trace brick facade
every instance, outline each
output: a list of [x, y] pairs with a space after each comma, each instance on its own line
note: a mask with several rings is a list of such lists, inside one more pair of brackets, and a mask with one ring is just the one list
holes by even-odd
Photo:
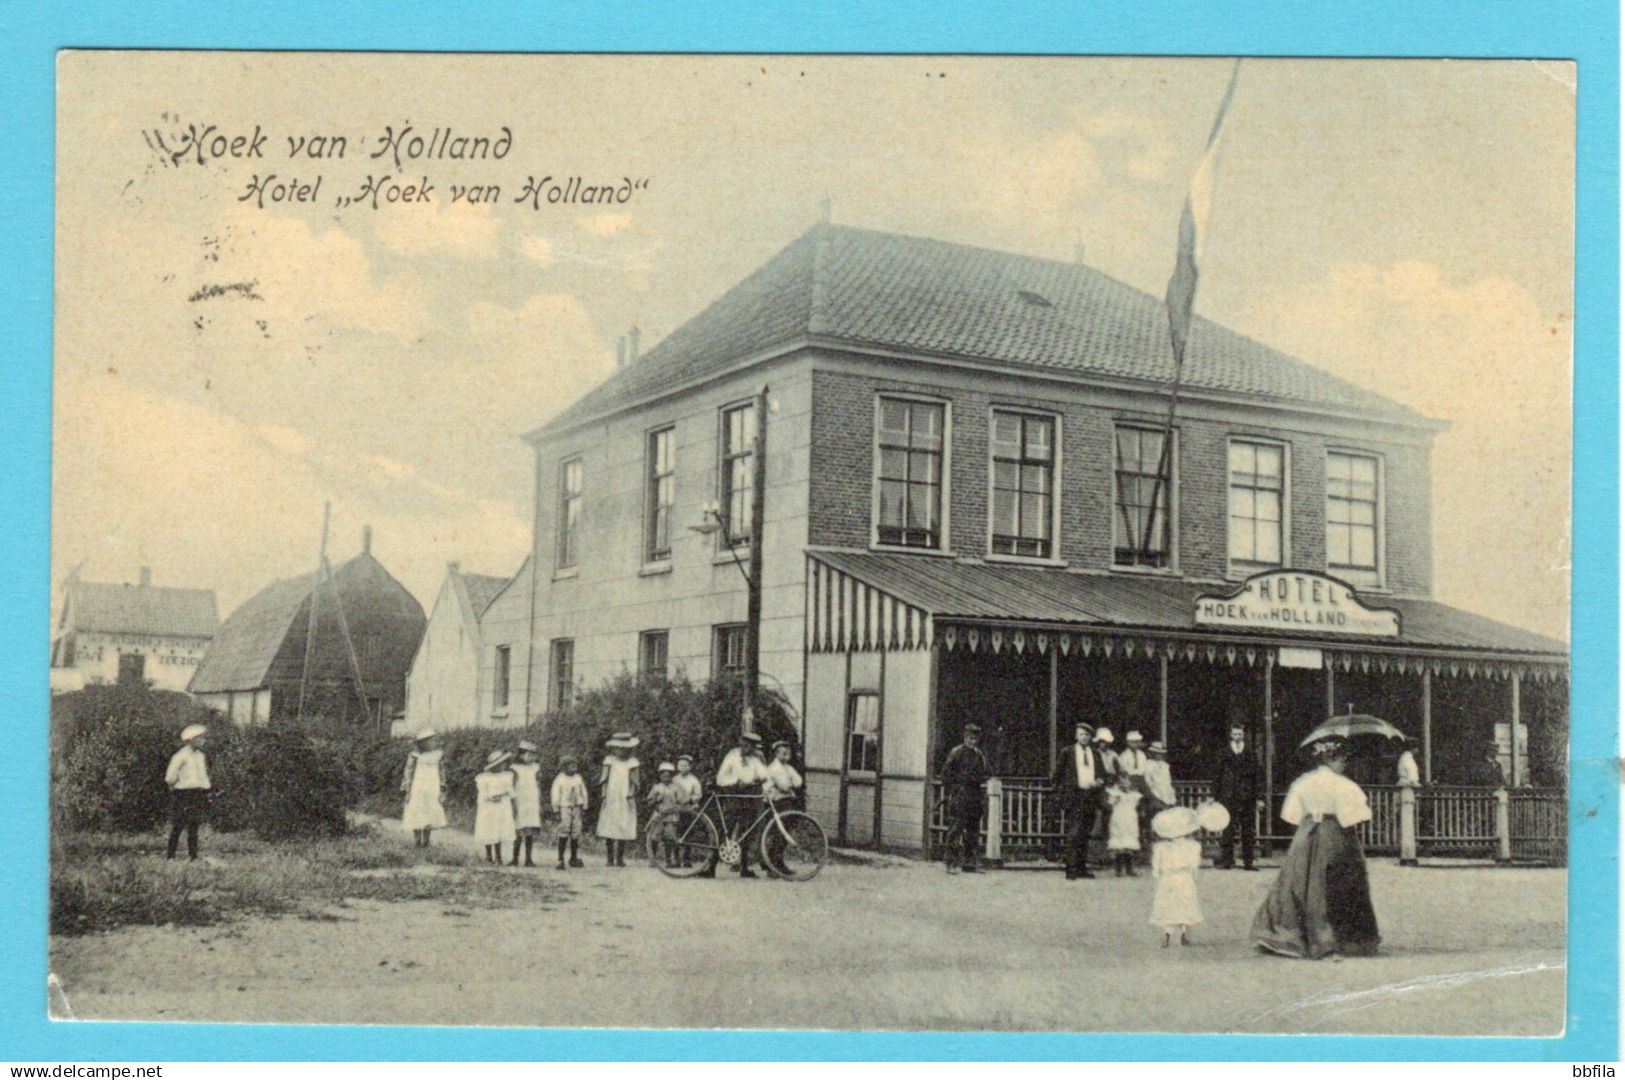
[[[948, 522], [950, 553], [975, 559], [988, 555], [989, 427], [991, 409], [1003, 405], [1055, 415], [1060, 421], [1059, 559], [1073, 569], [1104, 570], [1112, 568], [1113, 438], [1118, 423], [1162, 426], [1166, 399], [1156, 395], [1103, 395], [1086, 388], [983, 372], [936, 380], [898, 378], [899, 364], [828, 354], [814, 357], [808, 540], [813, 546], [864, 547], [871, 546], [876, 398], [888, 392], [937, 398], [949, 403]], [[1384, 588], [1398, 595], [1428, 596], [1432, 577], [1430, 435], [1365, 422], [1238, 405], [1185, 404], [1177, 421], [1177, 571], [1185, 577], [1208, 580], [1246, 576], [1228, 566], [1228, 439], [1250, 435], [1289, 446], [1290, 531], [1286, 564], [1317, 571], [1326, 569], [1325, 517], [1326, 455], [1331, 448], [1371, 453], [1383, 461]]]

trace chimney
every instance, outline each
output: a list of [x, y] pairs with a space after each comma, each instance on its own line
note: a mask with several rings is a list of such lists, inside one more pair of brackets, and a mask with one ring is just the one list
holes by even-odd
[[150, 567], [143, 566], [140, 570], [140, 586], [148, 589], [151, 585], [152, 577]]
[[627, 364], [633, 363], [637, 360], [639, 352], [640, 329], [635, 325], [630, 329], [627, 341]]
[[623, 335], [617, 342], [617, 370], [624, 368], [627, 362], [627, 338]]
[[369, 525], [364, 525], [362, 533], [362, 554], [370, 555], [372, 548], [372, 527]]

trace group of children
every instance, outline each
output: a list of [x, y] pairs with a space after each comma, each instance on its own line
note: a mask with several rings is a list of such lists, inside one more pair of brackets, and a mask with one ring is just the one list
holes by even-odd
[[[502, 864], [504, 845], [512, 844], [511, 865], [534, 867], [533, 850], [543, 824], [538, 747], [528, 740], [520, 740], [513, 751], [493, 750], [476, 779], [475, 837], [489, 862]], [[602, 797], [595, 833], [605, 841], [607, 866], [624, 867], [627, 847], [638, 839], [637, 795], [641, 765], [633, 753], [640, 741], [627, 732], [617, 732], [608, 740], [598, 779]], [[416, 846], [430, 846], [432, 830], [447, 826], [441, 795], [441, 762], [443, 754], [437, 734], [428, 728], [417, 735], [407, 761], [402, 787], [406, 798], [402, 827], [412, 832]], [[590, 795], [576, 755], [565, 753], [550, 789], [549, 802], [556, 822], [557, 869], [583, 867], [579, 852]], [[701, 802], [701, 784], [688, 755], [679, 755], [674, 763], [661, 762], [657, 770], [658, 779], [645, 798], [654, 812]]]

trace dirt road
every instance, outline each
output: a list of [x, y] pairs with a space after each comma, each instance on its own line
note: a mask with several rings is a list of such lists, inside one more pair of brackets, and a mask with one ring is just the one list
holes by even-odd
[[1563, 1026], [1563, 871], [1480, 868], [1407, 869], [1373, 861], [1372, 886], [1384, 937], [1382, 957], [1336, 963], [1291, 961], [1255, 954], [1246, 944], [1246, 930], [1274, 874], [1202, 871], [1198, 882], [1207, 919], [1188, 948], [1160, 949], [1160, 934], [1145, 923], [1153, 884], [1146, 878], [1065, 882], [1059, 874], [1009, 871], [949, 878], [934, 864], [832, 865], [811, 884], [735, 879], [672, 881], [641, 864], [612, 871], [597, 858], [583, 871], [484, 869], [474, 872], [557, 875], [574, 890], [567, 902], [500, 910], [461, 909], [434, 902], [351, 904], [326, 921], [268, 919], [215, 928], [138, 928], [52, 941], [53, 967], [80, 1018], [378, 1024], [1132, 1031], [1146, 1030], [1446, 1034], [1554, 1034]]

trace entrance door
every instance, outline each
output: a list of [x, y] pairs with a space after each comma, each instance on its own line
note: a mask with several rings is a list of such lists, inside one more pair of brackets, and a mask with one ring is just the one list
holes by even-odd
[[144, 655], [136, 653], [122, 653], [119, 655], [118, 680], [119, 684], [132, 683], [140, 683], [144, 681]]

